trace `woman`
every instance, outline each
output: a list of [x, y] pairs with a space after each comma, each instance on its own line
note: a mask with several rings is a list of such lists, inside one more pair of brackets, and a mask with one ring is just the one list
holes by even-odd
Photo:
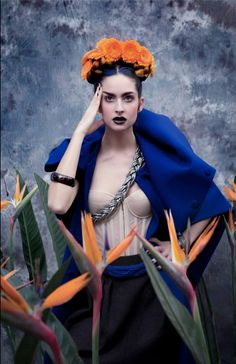
[[[194, 153], [183, 135], [168, 118], [143, 109], [142, 82], [149, 76], [154, 74], [154, 59], [150, 52], [135, 41], [121, 42], [113, 38], [99, 41], [96, 49], [86, 53], [82, 60], [82, 78], [95, 85], [95, 93], [89, 106], [79, 123], [71, 138], [64, 141], [52, 151], [45, 167], [46, 171], [56, 171], [51, 175], [52, 182], [49, 187], [48, 200], [49, 208], [61, 217], [78, 241], [82, 242], [80, 220], [81, 210], [92, 212], [98, 244], [103, 252], [106, 239], [111, 248], [124, 238], [132, 225], [137, 224], [140, 233], [155, 244], [157, 250], [171, 260], [170, 245], [163, 209], [171, 209], [177, 230], [181, 235], [182, 242], [186, 235], [187, 218], [191, 218], [191, 244], [197, 238], [213, 216], [219, 215], [228, 211], [229, 205], [212, 181], [215, 171], [198, 157]], [[107, 268], [103, 276], [103, 299], [101, 315], [100, 344], [100, 356], [101, 364], [112, 364], [151, 363], [155, 357], [155, 363], [180, 362], [190, 363], [190, 356], [180, 357], [180, 339], [166, 317], [160, 304], [154, 293], [139, 256], [140, 242], [136, 237], [123, 256]], [[91, 362], [91, 305], [82, 292], [67, 305], [59, 309], [58, 314], [70, 332], [86, 364]], [[196, 285], [223, 231], [220, 223], [210, 243], [189, 270], [190, 279]], [[177, 297], [184, 302], [184, 297], [161, 269], [161, 274]], [[73, 262], [64, 279], [70, 279], [78, 273]], [[102, 120], [95, 121], [97, 112], [102, 113]]]

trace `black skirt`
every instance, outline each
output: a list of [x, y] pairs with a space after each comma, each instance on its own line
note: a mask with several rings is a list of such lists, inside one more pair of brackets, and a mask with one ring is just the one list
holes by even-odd
[[[165, 314], [153, 289], [149, 278], [145, 272], [137, 276], [128, 276], [118, 277], [109, 275], [105, 272], [102, 277], [103, 289], [103, 296], [101, 310], [100, 330], [99, 343], [100, 364], [163, 364], [170, 363], [175, 364], [179, 363], [179, 354], [181, 343], [180, 339], [174, 328]], [[88, 298], [86, 303], [82, 300], [80, 295], [78, 295], [77, 308], [68, 318], [65, 325], [70, 333], [78, 348], [79, 354], [84, 360], [85, 364], [90, 364], [92, 355], [91, 351], [92, 343], [91, 339], [92, 327], [92, 300]], [[133, 265], [141, 262], [140, 256], [137, 255], [133, 256], [121, 257], [112, 263], [122, 271], [122, 267]]]

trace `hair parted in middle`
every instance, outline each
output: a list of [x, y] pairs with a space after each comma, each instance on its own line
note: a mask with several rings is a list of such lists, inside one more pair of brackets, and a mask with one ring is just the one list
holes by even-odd
[[99, 84], [103, 79], [105, 77], [106, 77], [118, 74], [122, 74], [134, 80], [136, 89], [138, 93], [138, 95], [139, 99], [142, 95], [142, 82], [139, 77], [135, 75], [133, 68], [124, 63], [118, 63], [111, 65], [109, 68], [104, 66], [102, 75], [92, 74], [90, 83], [94, 84], [94, 94]]

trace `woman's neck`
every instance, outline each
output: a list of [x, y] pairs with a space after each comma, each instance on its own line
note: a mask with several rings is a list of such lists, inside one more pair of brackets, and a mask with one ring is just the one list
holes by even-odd
[[106, 128], [103, 138], [102, 143], [102, 149], [105, 150], [112, 150], [110, 149], [117, 151], [117, 152], [127, 150], [136, 150], [137, 146], [137, 144], [135, 136], [133, 131], [132, 127], [128, 129], [123, 131], [118, 132], [113, 130], [109, 128]]

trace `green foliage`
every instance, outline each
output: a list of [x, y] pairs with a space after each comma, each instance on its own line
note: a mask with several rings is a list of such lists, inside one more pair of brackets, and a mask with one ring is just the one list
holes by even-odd
[[143, 260], [155, 292], [166, 314], [181, 337], [186, 344], [193, 355], [195, 361], [199, 364], [210, 364], [207, 347], [200, 327], [196, 323], [193, 319], [186, 307], [178, 301], [172, 293], [160, 275], [160, 274], [151, 260], [142, 249], [140, 253]]
[[[47, 275], [47, 270], [45, 253], [42, 239], [34, 213], [30, 199], [25, 205], [21, 205], [21, 210], [17, 216], [15, 213], [15, 217], [18, 217], [20, 228], [22, 243], [23, 252], [25, 261], [29, 274], [29, 280], [36, 280], [36, 277], [39, 273], [41, 281], [46, 281]], [[20, 179], [20, 185], [22, 189], [25, 182], [18, 171]], [[28, 189], [26, 188], [24, 197], [29, 194]], [[37, 260], [39, 263], [39, 272], [37, 266]]]
[[48, 228], [51, 235], [53, 246], [57, 261], [58, 267], [61, 265], [63, 258], [65, 248], [67, 243], [64, 235], [59, 228], [57, 223], [55, 214], [50, 211], [47, 204], [48, 185], [41, 177], [36, 174], [35, 173], [35, 178], [38, 185], [41, 201], [42, 205], [47, 221]]
[[14, 360], [14, 364], [23, 364], [21, 363], [27, 364], [31, 364], [35, 362], [35, 359], [38, 353], [40, 344], [38, 339], [28, 334], [25, 334], [21, 340], [15, 353]]
[[[20, 293], [33, 309], [39, 303], [41, 299], [46, 297], [51, 293], [59, 286], [71, 260], [70, 258], [62, 264], [62, 260], [66, 243], [66, 238], [60, 229], [57, 223], [56, 216], [47, 208], [47, 198], [48, 184], [44, 181], [39, 176], [35, 175], [36, 180], [38, 185], [30, 193], [26, 187], [22, 201], [16, 207], [13, 216], [13, 224], [10, 238], [13, 250], [14, 246], [14, 238], [13, 231], [16, 221], [18, 220], [20, 228], [22, 244], [22, 248], [26, 265], [29, 273], [29, 280], [39, 281], [42, 286], [40, 292], [36, 293], [35, 286], [29, 283], [24, 287], [20, 289]], [[17, 316], [13, 317], [10, 313], [2, 312], [1, 316], [3, 323], [14, 353], [14, 362], [21, 364], [43, 363], [42, 348], [51, 354], [54, 363], [54, 357], [48, 345], [39, 340], [40, 334], [38, 337], [29, 316], [24, 323]], [[45, 286], [43, 283], [46, 282], [47, 268], [43, 242], [30, 199], [39, 191], [42, 204], [46, 217], [50, 233], [52, 237], [54, 250], [59, 268]], [[82, 360], [79, 356], [75, 345], [68, 332], [64, 327], [48, 309], [43, 315], [43, 319], [47, 322], [48, 326], [53, 328], [59, 341], [62, 355], [65, 363], [83, 364]], [[27, 333], [23, 335], [22, 340], [16, 340], [14, 326], [20, 328], [24, 326]], [[8, 280], [15, 288], [25, 284], [15, 275]], [[21, 190], [25, 182], [18, 171]], [[2, 268], [1, 272], [4, 276], [10, 270]], [[39, 261], [39, 268], [37, 272], [37, 261]], [[36, 336], [31, 335], [35, 332]]]
[[56, 316], [51, 313], [47, 316], [46, 322], [48, 325], [56, 334], [60, 347], [63, 348], [62, 353], [64, 363], [69, 364], [84, 364], [83, 360], [79, 357], [77, 349], [75, 344], [68, 332], [58, 319], [57, 320]]
[[[93, 278], [89, 285], [90, 293], [94, 293], [96, 286], [96, 275], [84, 256], [83, 248], [78, 252], [70, 242], [68, 237], [58, 224], [56, 217], [49, 209], [47, 205], [48, 184], [39, 176], [35, 174], [37, 186], [30, 191], [26, 188], [23, 200], [16, 206], [13, 216], [12, 230], [9, 237], [11, 261], [13, 262], [14, 237], [13, 228], [17, 219], [19, 223], [24, 257], [29, 274], [29, 280], [34, 280], [35, 285], [27, 285], [19, 290], [32, 309], [37, 309], [37, 305], [60, 285], [63, 277], [70, 263], [71, 258], [62, 264], [65, 247], [69, 245], [73, 256], [81, 272], [91, 270]], [[159, 272], [145, 252], [141, 250], [141, 255], [155, 292], [165, 312], [181, 337], [191, 352], [197, 364], [220, 364], [220, 360], [210, 302], [207, 293], [207, 289], [203, 280], [198, 284], [196, 310], [194, 318], [185, 306], [176, 299], [162, 278]], [[55, 357], [49, 345], [42, 342], [43, 336], [37, 335], [37, 326], [30, 321], [29, 316], [24, 324], [24, 329], [27, 333], [18, 341], [15, 334], [14, 325], [22, 329], [22, 324], [20, 315], [14, 322], [14, 317], [4, 311], [1, 318], [5, 321], [4, 326], [15, 354], [14, 359], [15, 364], [39, 364], [43, 363], [43, 352], [47, 352], [54, 362]], [[46, 310], [42, 317], [42, 324], [46, 323], [48, 327], [52, 329], [59, 343], [63, 362], [67, 364], [83, 364], [83, 360], [79, 356], [76, 346], [68, 332], [50, 310]], [[38, 191], [46, 218], [47, 224], [52, 240], [56, 260], [59, 268], [47, 283], [47, 266], [43, 242], [31, 202], [32, 197]], [[231, 267], [232, 275], [232, 295], [234, 310], [234, 334], [236, 339], [236, 254], [235, 231], [231, 232], [227, 221], [225, 221], [227, 235], [232, 253]], [[14, 275], [8, 280], [13, 286], [18, 287], [25, 284]], [[93, 358], [97, 363], [100, 358], [94, 356], [98, 351], [98, 342], [93, 340]], [[24, 181], [18, 172], [20, 179], [20, 186], [23, 187]], [[41, 290], [36, 290], [38, 281], [42, 285]], [[171, 274], [175, 275], [174, 268], [166, 268], [171, 269]], [[2, 268], [2, 274], [7, 274], [7, 270]], [[99, 334], [98, 328], [95, 339], [98, 340]], [[165, 261], [161, 262], [165, 269]], [[37, 268], [37, 260], [39, 263]]]
[[215, 322], [214, 316], [209, 296], [207, 290], [206, 284], [203, 276], [198, 284], [196, 290], [197, 296], [197, 300], [199, 308], [202, 323], [206, 339], [210, 357], [211, 359], [211, 363], [220, 364], [221, 362], [219, 349], [217, 341]]

